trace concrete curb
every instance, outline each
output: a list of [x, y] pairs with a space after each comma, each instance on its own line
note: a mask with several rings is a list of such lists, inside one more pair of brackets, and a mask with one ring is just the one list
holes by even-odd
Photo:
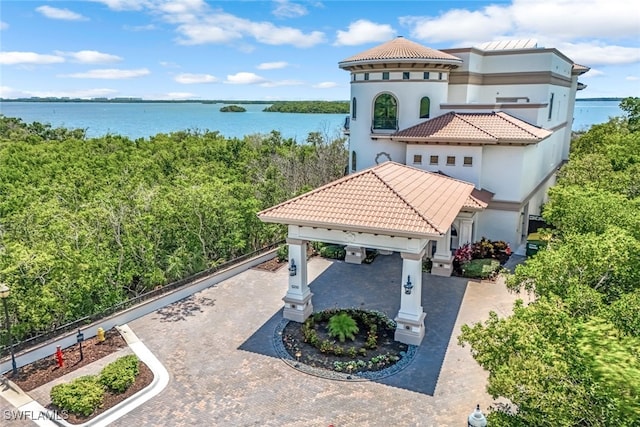
[[33, 399], [12, 382], [7, 381], [0, 391], [0, 395], [25, 415], [25, 419], [29, 419], [41, 427], [54, 427], [58, 426], [71, 427], [101, 427], [106, 426], [160, 393], [167, 385], [169, 381], [169, 373], [159, 360], [153, 354], [138, 338], [127, 325], [117, 327], [127, 343], [136, 356], [150, 368], [155, 376], [151, 384], [117, 405], [83, 424], [71, 424], [63, 420], [62, 414], [47, 410], [38, 402]]

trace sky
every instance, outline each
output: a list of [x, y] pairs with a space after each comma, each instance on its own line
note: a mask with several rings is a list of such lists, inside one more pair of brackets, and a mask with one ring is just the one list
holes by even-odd
[[302, 1], [106, 0], [62, 1], [2, 0], [0, 4], [0, 98], [37, 97], [107, 98], [130, 97], [149, 99], [286, 100], [349, 100], [349, 73], [337, 67], [341, 60], [399, 36], [436, 49], [474, 46], [493, 40], [535, 39], [540, 47], [556, 48], [575, 62], [592, 68], [579, 79], [589, 87], [577, 94], [581, 98], [640, 96], [640, 2], [633, 0], [362, 1]]

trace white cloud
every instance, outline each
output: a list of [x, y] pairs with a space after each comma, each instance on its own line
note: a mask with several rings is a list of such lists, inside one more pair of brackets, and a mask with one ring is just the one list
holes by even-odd
[[504, 38], [549, 39], [555, 46], [558, 42], [584, 38], [601, 39], [605, 37], [637, 39], [638, 29], [638, 19], [636, 14], [629, 12], [635, 8], [634, 0], [513, 0], [512, 4], [492, 5], [477, 10], [455, 9], [449, 10], [437, 16], [408, 16], [400, 18], [400, 23], [410, 28], [412, 37], [428, 42], [448, 42], [472, 44]]
[[260, 84], [261, 87], [272, 87], [293, 86], [299, 86], [304, 84], [304, 82], [303, 81], [295, 80], [282, 80], [278, 81], [271, 81], [265, 82]]
[[140, 25], [136, 26], [124, 25], [123, 28], [124, 29], [128, 31], [138, 32], [145, 31], [150, 31], [155, 30], [158, 28], [153, 24], [148, 24], [146, 25]]
[[75, 21], [83, 21], [89, 19], [79, 14], [68, 9], [61, 9], [45, 5], [36, 8], [35, 10], [40, 13], [44, 16], [48, 18], [53, 19]]
[[334, 45], [339, 46], [351, 46], [374, 42], [381, 42], [391, 40], [395, 35], [395, 31], [389, 24], [379, 24], [363, 19], [350, 23], [347, 31], [338, 30], [336, 33], [336, 40]]
[[600, 70], [594, 69], [593, 68], [581, 76], [583, 78], [588, 78], [602, 76], [606, 74], [606, 73]]
[[3, 30], [5, 30], [9, 28], [9, 24], [3, 21], [0, 21], [0, 31]]
[[574, 61], [581, 64], [594, 65], [628, 64], [640, 62], [640, 47], [628, 47], [613, 45], [606, 45], [601, 42], [593, 42], [589, 43], [585, 42], [583, 43], [559, 43], [555, 46]]
[[258, 42], [270, 45], [291, 45], [302, 48], [311, 47], [325, 41], [325, 34], [316, 30], [306, 34], [299, 30], [291, 27], [279, 27], [267, 21], [256, 22], [241, 18], [225, 13], [213, 13], [194, 21], [189, 20], [176, 28], [183, 38], [179, 39], [179, 43], [187, 45], [194, 45], [210, 43], [226, 43], [243, 38], [247, 36], [252, 37]]
[[58, 76], [60, 77], [91, 79], [126, 79], [144, 76], [150, 74], [149, 70], [145, 68], [141, 69], [133, 69], [129, 70], [117, 69], [96, 69], [85, 72], [62, 75]]
[[212, 83], [219, 81], [215, 76], [207, 74], [199, 74], [184, 73], [177, 75], [174, 79], [175, 81], [182, 84]]
[[289, 2], [288, 0], [275, 0], [275, 7], [273, 11], [273, 15], [279, 18], [295, 18], [303, 16], [308, 14], [308, 10], [303, 6], [299, 4]]
[[279, 61], [277, 62], [270, 62], [262, 63], [257, 66], [257, 69], [264, 70], [281, 69], [286, 67], [290, 64], [284, 61]]
[[195, 94], [188, 92], [171, 92], [166, 94], [166, 98], [171, 99], [189, 99], [197, 97]]
[[9, 52], [0, 52], [0, 64], [9, 65], [23, 64], [36, 65], [60, 63], [65, 61], [63, 57], [57, 55], [41, 54], [33, 52], [27, 52], [11, 51]]
[[83, 51], [71, 52], [67, 52], [55, 51], [56, 54], [72, 58], [73, 61], [76, 62], [88, 64], [111, 63], [122, 61], [123, 58], [116, 55], [108, 54], [93, 50], [81, 50]]
[[151, 5], [151, 1], [141, 0], [90, 0], [92, 1], [102, 3], [106, 5], [109, 9], [117, 11], [127, 11], [140, 10]]
[[635, 75], [630, 75], [625, 78], [625, 80], [630, 81], [635, 81], [640, 80], [640, 77]]
[[339, 86], [339, 84], [335, 82], [331, 82], [327, 81], [328, 82], [322, 82], [315, 84], [312, 86], [313, 88], [324, 89], [333, 88]]
[[18, 90], [5, 86], [0, 86], [0, 97], [5, 98], [15, 98], [38, 97], [46, 98], [47, 97], [56, 97], [60, 98], [64, 97], [75, 98], [84, 98], [84, 99], [100, 97], [105, 97], [117, 93], [115, 89], [101, 88], [66, 91], [26, 91]]
[[159, 64], [164, 67], [169, 68], [182, 68], [178, 64], [173, 62], [167, 61], [160, 61]]
[[239, 72], [232, 75], [227, 75], [227, 79], [224, 83], [233, 84], [256, 84], [265, 82], [265, 79], [262, 77], [253, 73], [247, 72]]

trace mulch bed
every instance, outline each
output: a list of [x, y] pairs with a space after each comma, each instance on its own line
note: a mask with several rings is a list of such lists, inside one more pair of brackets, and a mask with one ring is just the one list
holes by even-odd
[[38, 360], [28, 365], [19, 368], [18, 376], [15, 378], [9, 370], [4, 376], [19, 386], [23, 391], [27, 392], [58, 378], [77, 369], [100, 359], [127, 346], [126, 341], [115, 328], [105, 332], [105, 341], [99, 342], [96, 337], [90, 338], [86, 340], [82, 343], [83, 354], [84, 358], [80, 361], [80, 352], [78, 343], [62, 350], [64, 361], [64, 365], [62, 368], [58, 367], [55, 355]]
[[255, 269], [267, 271], [272, 272], [274, 272], [278, 270], [282, 267], [287, 264], [286, 260], [281, 262], [276, 256], [272, 259], [264, 262], [254, 267]]
[[47, 405], [46, 408], [59, 414], [64, 414], [65, 420], [66, 421], [71, 424], [82, 424], [92, 419], [111, 408], [148, 386], [153, 381], [154, 375], [153, 373], [147, 365], [140, 361], [139, 364], [139, 372], [134, 383], [124, 392], [119, 394], [109, 391], [105, 392], [102, 406], [89, 416], [84, 416], [71, 413], [65, 413], [54, 405], [52, 404]]
[[[28, 392], [111, 354], [127, 346], [126, 342], [117, 329], [113, 328], [105, 332], [105, 341], [99, 342], [95, 336], [82, 342], [83, 357], [80, 361], [80, 348], [78, 344], [62, 349], [64, 364], [63, 368], [58, 367], [55, 354], [19, 368], [19, 374], [15, 378], [9, 370], [4, 376], [19, 386], [23, 391]], [[119, 394], [106, 391], [104, 396], [103, 405], [88, 417], [64, 412], [50, 403], [46, 408], [64, 415], [64, 420], [72, 424], [79, 424], [84, 423], [111, 408], [149, 385], [153, 381], [154, 375], [148, 366], [140, 361], [139, 366], [139, 372], [134, 383], [124, 392]], [[48, 402], [39, 402], [44, 405]]]
[[[284, 329], [282, 337], [285, 349], [294, 359], [309, 366], [334, 371], [334, 362], [344, 362], [362, 360], [368, 361], [377, 356], [389, 354], [403, 358], [408, 349], [408, 345], [393, 340], [395, 329], [379, 328], [378, 333], [378, 346], [374, 349], [367, 349], [365, 356], [360, 355], [353, 357], [346, 355], [338, 356], [334, 354], [322, 352], [317, 348], [305, 342], [300, 322], [289, 322]], [[364, 347], [367, 339], [367, 328], [358, 322], [359, 332], [355, 334], [355, 340], [346, 340], [342, 343], [336, 343], [345, 348], [353, 347], [360, 348]], [[317, 332], [320, 340], [337, 341], [332, 337], [328, 335], [327, 322], [317, 322]], [[388, 368], [389, 364], [374, 367], [370, 369], [363, 369], [363, 371], [375, 371]]]

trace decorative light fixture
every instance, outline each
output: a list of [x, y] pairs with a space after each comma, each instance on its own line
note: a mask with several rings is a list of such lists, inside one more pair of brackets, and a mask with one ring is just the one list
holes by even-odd
[[487, 422], [486, 418], [480, 409], [480, 405], [478, 404], [474, 412], [469, 415], [468, 418], [468, 427], [485, 427], [487, 426]]
[[410, 276], [407, 276], [407, 282], [404, 284], [405, 294], [409, 295], [412, 292], [413, 284], [411, 283]]
[[5, 315], [5, 320], [8, 336], [12, 365], [12, 374], [14, 378], [18, 375], [18, 372], [16, 363], [12, 336], [11, 332], [11, 328], [8, 311], [7, 304], [7, 300], [10, 295], [10, 290], [8, 286], [0, 282], [0, 299], [2, 299]]
[[297, 272], [297, 267], [295, 264], [294, 259], [291, 259], [290, 261], [290, 265], [288, 269], [289, 271], [289, 275], [292, 276], [296, 276]]

